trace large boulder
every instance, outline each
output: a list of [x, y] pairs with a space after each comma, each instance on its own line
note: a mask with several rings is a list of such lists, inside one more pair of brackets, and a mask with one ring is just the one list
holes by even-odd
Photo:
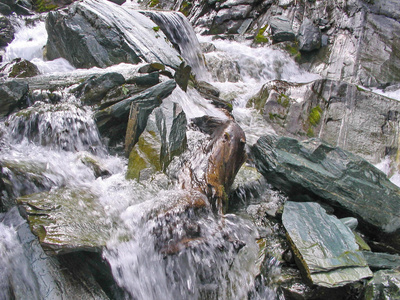
[[361, 228], [371, 236], [386, 243], [400, 250], [400, 217], [398, 213], [400, 208], [400, 189], [388, 180], [385, 174], [360, 157], [339, 148], [331, 146], [318, 139], [312, 139], [300, 142], [296, 139], [271, 135], [267, 135], [260, 138], [256, 144], [251, 148], [251, 156], [257, 168], [270, 184], [291, 196], [301, 200], [302, 195], [321, 200], [335, 207], [343, 213], [357, 218], [360, 222]]
[[265, 119], [273, 126], [275, 131], [282, 135], [287, 135], [300, 138], [318, 137], [332, 144], [357, 154], [373, 163], [379, 163], [387, 154], [396, 157], [398, 151], [399, 135], [397, 123], [400, 112], [400, 102], [363, 89], [358, 86], [344, 82], [322, 79], [304, 84], [295, 84], [282, 81], [273, 81], [266, 84], [253, 99], [254, 106], [263, 111]]
[[282, 219], [283, 224], [287, 232], [288, 239], [295, 256], [297, 265], [303, 273], [303, 277], [311, 284], [323, 286], [332, 288], [345, 285], [362, 279], [373, 276], [361, 251], [359, 251], [354, 235], [350, 229], [334, 216], [329, 216], [319, 204], [310, 202], [300, 203], [290, 201], [285, 204]]
[[105, 0], [92, 0], [84, 2], [76, 2], [68, 9], [49, 12], [46, 22], [46, 26], [48, 33], [48, 40], [46, 48], [46, 57], [50, 60], [62, 57], [66, 59], [77, 68], [105, 67], [123, 62], [136, 64], [140, 62], [159, 62], [172, 67], [178, 66], [181, 62], [178, 54], [166, 40], [165, 35], [157, 30], [157, 25], [140, 13], [129, 8], [125, 8]]
[[310, 51], [319, 49], [321, 46], [321, 33], [319, 28], [313, 24], [313, 23], [310, 19], [306, 18], [307, 19], [304, 19], [302, 24], [299, 30], [298, 38], [299, 42], [299, 50], [304, 51]]

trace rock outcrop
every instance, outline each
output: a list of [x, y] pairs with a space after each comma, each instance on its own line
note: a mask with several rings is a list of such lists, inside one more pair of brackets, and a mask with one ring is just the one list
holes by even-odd
[[322, 79], [304, 84], [297, 84], [280, 81], [272, 81], [266, 84], [253, 99], [254, 106], [263, 111], [264, 117], [268, 123], [272, 124], [277, 133], [301, 138], [318, 137], [331, 144], [359, 155], [373, 163], [379, 163], [387, 154], [394, 158], [397, 156], [399, 140], [398, 117], [400, 113], [400, 102], [366, 90], [358, 86], [344, 82]]
[[308, 196], [315, 200], [319, 199], [335, 207], [339, 210], [358, 219], [363, 230], [371, 236], [400, 250], [400, 217], [399, 213], [400, 197], [400, 189], [388, 180], [387, 176], [360, 157], [339, 148], [331, 146], [317, 139], [313, 139], [300, 142], [292, 138], [269, 135], [261, 137], [257, 143], [252, 147], [252, 159], [260, 173], [265, 177], [270, 184], [291, 196], [297, 199]]

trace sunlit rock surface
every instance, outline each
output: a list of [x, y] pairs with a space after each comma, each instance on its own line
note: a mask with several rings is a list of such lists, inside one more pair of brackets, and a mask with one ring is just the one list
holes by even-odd
[[313, 198], [320, 199], [356, 217], [360, 221], [360, 225], [374, 237], [399, 249], [400, 245], [400, 206], [400, 189], [389, 181], [385, 174], [360, 157], [339, 148], [333, 147], [317, 139], [312, 139], [300, 142], [292, 138], [269, 135], [261, 137], [257, 143], [252, 147], [252, 157], [258, 170], [262, 173], [269, 183], [293, 197], [300, 197], [307, 194]]
[[99, 202], [97, 196], [85, 189], [69, 189], [61, 188], [42, 193], [34, 194], [18, 198], [17, 202], [23, 214], [27, 220], [33, 233], [38, 237], [42, 247], [50, 254], [60, 254], [83, 250], [88, 251], [100, 251], [105, 244], [109, 237], [110, 231], [112, 224], [106, 216], [103, 206]]
[[49, 37], [46, 48], [46, 57], [51, 60], [61, 57], [66, 58], [73, 66], [81, 68], [89, 68], [94, 66], [105, 67], [123, 62], [129, 63], [150, 62], [159, 62], [175, 68], [181, 62], [177, 53], [166, 40], [165, 35], [156, 29], [157, 25], [148, 18], [136, 11], [129, 8], [124, 8], [108, 1], [102, 0], [87, 1], [74, 3], [68, 9], [50, 12], [47, 18], [46, 25]]
[[310, 202], [300, 203], [290, 201], [285, 204], [282, 219], [283, 225], [285, 226], [291, 246], [296, 258], [296, 262], [305, 277], [313, 284], [328, 287], [336, 287], [373, 276], [361, 251], [359, 251], [353, 234], [350, 229], [334, 216], [329, 216], [319, 204]]

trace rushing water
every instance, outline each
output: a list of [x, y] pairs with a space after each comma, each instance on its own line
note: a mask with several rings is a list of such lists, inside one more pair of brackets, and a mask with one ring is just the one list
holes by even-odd
[[[247, 299], [250, 292], [254, 299], [274, 299], [276, 295], [272, 289], [264, 288], [257, 294], [255, 290], [256, 284], [254, 278], [259, 272], [255, 263], [258, 256], [257, 231], [251, 222], [235, 215], [216, 216], [208, 208], [184, 210], [180, 208], [182, 199], [195, 199], [202, 196], [176, 187], [164, 174], [157, 174], [147, 181], [141, 183], [124, 179], [128, 161], [122, 157], [110, 155], [103, 145], [94, 121], [92, 108], [84, 106], [65, 90], [60, 92], [60, 101], [55, 104], [37, 101], [29, 108], [12, 115], [1, 124], [2, 135], [0, 157], [3, 172], [9, 181], [11, 193], [5, 196], [10, 207], [14, 198], [27, 194], [64, 188], [71, 189], [85, 187], [97, 195], [111, 223], [116, 224], [103, 255], [110, 265], [115, 281], [123, 290], [125, 299]], [[222, 57], [238, 64], [237, 82], [219, 81], [215, 75], [212, 83], [221, 90], [221, 97], [227, 100], [234, 99], [234, 116], [246, 133], [248, 144], [255, 142], [260, 135], [274, 131], [264, 123], [261, 116], [245, 106], [248, 100], [266, 81], [277, 79], [304, 81], [315, 79], [315, 75], [304, 72], [283, 52], [265, 47], [254, 48], [240, 43], [218, 40], [213, 42], [218, 49], [205, 55], [208, 62]], [[29, 266], [33, 263], [26, 257], [15, 227], [25, 224], [20, 217], [15, 217], [18, 224], [0, 223], [0, 253], [3, 260], [0, 266], [0, 299], [24, 299], [24, 295], [31, 295], [31, 299], [52, 298], [51, 294], [42, 292], [36, 281], [39, 274], [33, 274]], [[137, 67], [123, 65], [108, 69], [76, 70], [62, 59], [47, 63], [43, 59], [43, 49], [47, 36], [43, 22], [37, 22], [35, 26], [29, 27], [20, 26], [14, 41], [6, 49], [5, 62], [10, 61], [19, 56], [36, 63], [42, 73], [58, 74], [65, 73], [62, 78], [110, 71], [136, 72]], [[192, 88], [186, 93], [177, 87], [168, 100], [181, 105], [188, 119], [206, 115], [222, 118], [227, 116], [212, 105]], [[201, 161], [203, 157], [193, 157], [194, 148], [199, 146], [199, 132], [188, 131], [189, 150], [181, 157]], [[194, 60], [199, 77], [205, 78], [203, 62], [199, 59], [197, 44], [195, 51], [185, 57], [190, 64]], [[107, 176], [97, 176], [92, 167], [85, 162], [85, 157], [89, 157], [108, 171]], [[161, 13], [164, 22], [172, 22], [176, 31], [183, 19], [175, 14]], [[188, 54], [193, 43], [193, 30], [189, 30], [190, 39], [183, 39], [185, 44], [180, 51]], [[15, 286], [19, 286], [18, 295], [13, 296], [8, 292]], [[105, 15], [112, 17], [113, 22], [121, 22], [109, 11]], [[173, 168], [180, 165], [172, 163], [170, 172], [174, 172]], [[21, 169], [25, 171], [25, 175], [18, 173]], [[128, 26], [126, 17], [123, 26]], [[6, 217], [1, 214], [0, 221]]]

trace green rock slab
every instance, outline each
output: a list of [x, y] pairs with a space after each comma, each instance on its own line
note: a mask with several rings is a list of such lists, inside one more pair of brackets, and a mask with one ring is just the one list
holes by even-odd
[[359, 251], [354, 235], [351, 230], [335, 217], [328, 215], [322, 207], [316, 203], [300, 203], [288, 201], [285, 205], [282, 220], [287, 232], [288, 238], [296, 258], [296, 263], [301, 270], [304, 277], [313, 284], [326, 287], [338, 287], [367, 277], [371, 277], [372, 273], [361, 251]]
[[373, 278], [368, 282], [363, 299], [366, 300], [387, 300], [400, 299], [400, 272], [392, 270], [383, 270], [375, 273]]
[[107, 219], [103, 208], [94, 194], [85, 189], [72, 189], [62, 188], [46, 192], [33, 194], [18, 198], [17, 202], [21, 211], [23, 216], [27, 219], [32, 231], [38, 238], [44, 250], [49, 254], [54, 255], [67, 253], [82, 250], [95, 252], [105, 245], [109, 237], [111, 228], [111, 222]]

